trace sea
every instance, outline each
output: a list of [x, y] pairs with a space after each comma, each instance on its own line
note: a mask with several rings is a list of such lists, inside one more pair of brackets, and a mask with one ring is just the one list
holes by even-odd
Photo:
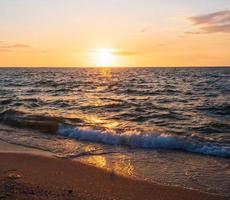
[[0, 140], [10, 143], [50, 152], [56, 157], [63, 159], [71, 159], [108, 170], [118, 174], [165, 185], [188, 188], [221, 195], [230, 196], [230, 68], [224, 67], [200, 68], [63, 68], [28, 68], [0, 68]]

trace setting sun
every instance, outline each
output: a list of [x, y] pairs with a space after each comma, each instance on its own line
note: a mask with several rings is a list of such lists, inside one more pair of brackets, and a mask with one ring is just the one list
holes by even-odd
[[117, 56], [113, 54], [113, 49], [103, 48], [104, 49], [99, 49], [95, 51], [96, 61], [96, 65], [100, 67], [109, 67], [113, 66], [116, 62], [117, 58]]

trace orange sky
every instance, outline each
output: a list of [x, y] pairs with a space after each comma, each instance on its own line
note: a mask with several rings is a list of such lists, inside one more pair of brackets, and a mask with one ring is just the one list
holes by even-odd
[[105, 66], [109, 67], [120, 66], [131, 66], [135, 67], [142, 66], [230, 66], [230, 11], [229, 0], [216, 1], [203, 0], [201, 5], [200, 1], [196, 0], [191, 1], [175, 0], [163, 0], [159, 1], [145, 0], [141, 1], [137, 0], [96, 0], [92, 1], [88, 0], [54, 0], [42, 0], [38, 1], [26, 0], [0, 0], [0, 66], [5, 67], [26, 66], [43, 67], [73, 67], [81, 66], [96, 67]]

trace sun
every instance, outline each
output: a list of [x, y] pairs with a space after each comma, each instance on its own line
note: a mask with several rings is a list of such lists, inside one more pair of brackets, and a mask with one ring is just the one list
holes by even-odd
[[96, 61], [97, 66], [102, 67], [109, 67], [114, 66], [115, 62], [116, 64], [117, 56], [113, 54], [113, 49], [105, 48], [101, 48], [103, 49], [98, 49], [95, 51]]

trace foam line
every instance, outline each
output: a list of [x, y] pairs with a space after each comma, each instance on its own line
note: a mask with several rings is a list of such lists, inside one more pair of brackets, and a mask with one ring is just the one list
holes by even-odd
[[217, 143], [206, 141], [200, 141], [193, 139], [166, 134], [140, 134], [134, 133], [114, 134], [112, 133], [92, 130], [76, 128], [64, 126], [60, 126], [58, 131], [59, 135], [66, 137], [73, 138], [84, 141], [96, 142], [111, 145], [122, 145], [136, 148], [155, 149], [164, 149], [181, 150], [190, 152], [222, 157], [230, 157], [230, 146], [226, 144]]

